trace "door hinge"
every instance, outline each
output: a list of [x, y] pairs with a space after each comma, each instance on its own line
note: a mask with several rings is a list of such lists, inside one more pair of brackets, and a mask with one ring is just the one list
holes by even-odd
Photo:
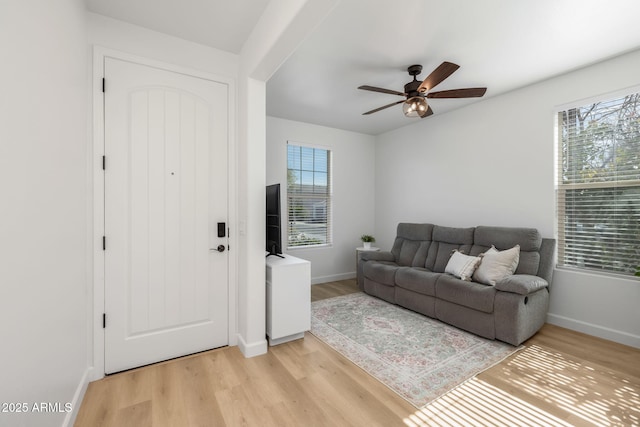
[[106, 156], [103, 155], [102, 158], [102, 169], [105, 170], [106, 166]]
[[102, 92], [105, 93], [105, 78], [102, 78]]
[[103, 321], [103, 329], [106, 328], [106, 313], [103, 313], [102, 319]]
[[103, 236], [102, 241], [102, 245], [103, 251], [106, 250], [106, 236]]

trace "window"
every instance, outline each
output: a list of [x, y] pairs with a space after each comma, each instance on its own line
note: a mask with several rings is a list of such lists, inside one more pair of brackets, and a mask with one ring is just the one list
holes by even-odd
[[640, 261], [640, 93], [629, 95], [565, 110], [558, 113], [557, 217], [558, 233], [558, 265], [633, 275]]
[[287, 147], [287, 195], [288, 217], [288, 248], [322, 245], [332, 244], [331, 219], [332, 195], [331, 188], [331, 152], [325, 149], [296, 145], [289, 143]]

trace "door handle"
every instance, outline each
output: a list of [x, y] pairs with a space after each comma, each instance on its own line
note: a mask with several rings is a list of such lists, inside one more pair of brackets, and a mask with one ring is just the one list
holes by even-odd
[[225, 245], [220, 244], [220, 245], [217, 246], [217, 248], [211, 248], [210, 251], [224, 252], [226, 248]]

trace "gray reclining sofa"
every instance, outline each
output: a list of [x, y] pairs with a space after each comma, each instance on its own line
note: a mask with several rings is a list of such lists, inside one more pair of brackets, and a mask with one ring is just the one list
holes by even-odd
[[[428, 224], [400, 223], [397, 228], [397, 234], [391, 252], [362, 252], [358, 260], [357, 277], [359, 288], [366, 293], [489, 339], [497, 339], [517, 346], [532, 336], [545, 324], [549, 301], [548, 287], [552, 279], [555, 239], [542, 238], [537, 229], [481, 226], [469, 228], [454, 228]], [[493, 246], [500, 251], [509, 249], [520, 244], [520, 257], [515, 273], [497, 282], [494, 286], [463, 280], [444, 272], [453, 251], [458, 250], [468, 255], [477, 256]]]

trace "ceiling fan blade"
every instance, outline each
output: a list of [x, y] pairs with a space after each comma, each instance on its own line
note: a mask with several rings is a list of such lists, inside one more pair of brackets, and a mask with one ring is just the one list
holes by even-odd
[[487, 88], [480, 87], [478, 88], [473, 88], [459, 89], [440, 91], [428, 93], [426, 96], [428, 98], [462, 98], [477, 97], [481, 97], [486, 93]]
[[421, 118], [425, 118], [433, 114], [433, 111], [429, 105], [428, 108], [424, 113], [420, 115]]
[[405, 100], [401, 100], [396, 102], [383, 106], [370, 111], [363, 113], [363, 115], [368, 115], [382, 110], [401, 103], [405, 102]]
[[363, 85], [358, 87], [358, 89], [371, 91], [384, 93], [402, 96], [406, 96], [406, 94], [404, 93], [392, 90], [376, 87], [365, 85]]
[[432, 72], [421, 84], [418, 88], [418, 92], [424, 93], [430, 90], [447, 78], [456, 71], [459, 67], [459, 65], [448, 62], [445, 61]]

